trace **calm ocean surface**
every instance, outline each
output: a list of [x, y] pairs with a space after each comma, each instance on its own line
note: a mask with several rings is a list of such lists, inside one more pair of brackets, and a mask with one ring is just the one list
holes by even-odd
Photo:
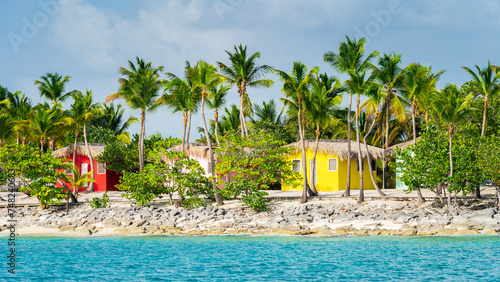
[[455, 281], [500, 281], [500, 236], [418, 237], [326, 237], [320, 238], [271, 236], [267, 237], [234, 236], [182, 237], [152, 236], [126, 236], [120, 237], [70, 238], [52, 237], [16, 237], [17, 264], [15, 276], [7, 272], [7, 237], [0, 237], [3, 262], [0, 280], [25, 281], [212, 281], [337, 281], [389, 281], [393, 280], [432, 281], [450, 280]]

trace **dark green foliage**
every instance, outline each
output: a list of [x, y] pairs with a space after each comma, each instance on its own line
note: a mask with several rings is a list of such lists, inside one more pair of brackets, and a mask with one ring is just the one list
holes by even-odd
[[438, 183], [444, 183], [447, 179], [449, 172], [448, 147], [448, 142], [446, 134], [434, 128], [430, 128], [430, 130], [424, 133], [418, 141], [413, 145], [404, 150], [397, 149], [397, 160], [392, 165], [396, 172], [401, 173], [400, 179], [404, 184], [408, 186], [407, 192], [415, 191], [418, 188], [429, 188], [434, 191]]
[[104, 208], [108, 207], [107, 204], [109, 201], [110, 200], [108, 194], [107, 196], [107, 191], [103, 193], [102, 199], [97, 198], [99, 197], [94, 197], [92, 203], [90, 203], [90, 206], [94, 209], [100, 208]]
[[18, 145], [10, 144], [0, 148], [0, 165], [3, 169], [3, 172], [0, 172], [0, 182], [5, 182], [6, 178], [6, 171], [14, 170], [16, 177], [20, 178], [24, 185], [18, 190], [38, 199], [43, 210], [52, 204], [60, 204], [62, 199], [66, 198], [67, 195], [63, 188], [56, 187], [57, 180], [61, 180], [66, 182], [70, 181], [69, 177], [64, 172], [58, 172], [57, 170], [71, 169], [72, 164], [63, 162], [65, 161], [55, 158], [49, 153], [42, 153], [38, 147], [29, 145]]
[[[156, 198], [162, 198], [162, 194], [168, 194], [173, 202], [172, 196], [176, 191], [182, 201], [182, 205], [187, 208], [194, 208], [203, 205], [203, 195], [210, 195], [211, 191], [209, 181], [204, 175], [203, 169], [196, 160], [192, 160], [183, 153], [169, 152], [163, 153], [157, 152], [155, 161], [151, 163], [146, 164], [143, 170], [136, 172], [124, 172], [120, 183], [117, 188], [128, 192], [121, 196], [134, 201], [135, 204], [140, 206], [147, 205]], [[162, 158], [167, 161], [162, 161]]]
[[285, 180], [291, 182], [297, 181], [300, 177], [298, 173], [292, 171], [286, 156], [290, 153], [291, 147], [282, 147], [283, 143], [264, 131], [260, 131], [258, 134], [251, 132], [247, 138], [242, 138], [237, 134], [228, 134], [223, 137], [220, 145], [216, 152], [218, 160], [215, 170], [217, 177], [217, 185], [224, 185], [221, 191], [221, 195], [227, 198], [242, 196], [243, 202], [255, 210], [265, 210], [266, 200], [263, 198], [268, 194], [263, 191], [276, 183], [281, 183]]

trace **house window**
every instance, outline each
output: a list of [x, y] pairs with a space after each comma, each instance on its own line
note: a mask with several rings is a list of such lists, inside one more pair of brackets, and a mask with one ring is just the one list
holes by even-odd
[[371, 161], [372, 172], [376, 171], [376, 161], [374, 160]]
[[301, 171], [300, 164], [300, 160], [292, 160], [292, 171], [299, 172]]
[[328, 170], [331, 171], [337, 171], [337, 158], [332, 158], [334, 159], [328, 159]]
[[[361, 171], [364, 171], [364, 163], [362, 160], [361, 165]], [[357, 170], [358, 171], [360, 171], [360, 166], [358, 161]]]
[[105, 174], [105, 164], [101, 163], [97, 163], [97, 174]]
[[88, 171], [88, 166], [90, 166], [86, 163], [82, 163], [81, 166], [81, 170], [80, 174], [82, 175], [87, 174], [89, 170]]

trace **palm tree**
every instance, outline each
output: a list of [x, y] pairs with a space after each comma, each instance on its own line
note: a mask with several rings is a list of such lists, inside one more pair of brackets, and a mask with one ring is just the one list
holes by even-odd
[[488, 60], [488, 66], [482, 69], [477, 65], [475, 66], [477, 73], [467, 67], [462, 67], [465, 71], [469, 73], [477, 84], [481, 91], [484, 96], [484, 100], [483, 119], [482, 125], [481, 136], [485, 135], [487, 124], [486, 125], [488, 102], [491, 95], [497, 94], [500, 88], [499, 79], [500, 81], [500, 72], [495, 74], [494, 68]]
[[78, 193], [80, 188], [82, 188], [86, 187], [89, 182], [91, 185], [96, 182], [95, 179], [90, 176], [91, 172], [88, 172], [85, 174], [80, 175], [80, 171], [78, 167], [73, 165], [72, 169], [73, 175], [71, 186], [73, 186], [73, 193], [76, 198], [78, 197]]
[[225, 105], [226, 101], [225, 97], [227, 93], [232, 86], [220, 84], [220, 85], [213, 87], [215, 88], [209, 89], [212, 96], [208, 98], [206, 102], [209, 109], [214, 110], [215, 134], [217, 145], [220, 143], [219, 138], [219, 133], [218, 135], [219, 129], [219, 119], [218, 112], [219, 108], [220, 108]]
[[112, 102], [108, 104], [101, 104], [92, 122], [92, 124], [100, 126], [104, 128], [108, 129], [113, 132], [117, 139], [125, 143], [130, 143], [130, 133], [126, 130], [133, 124], [138, 123], [139, 120], [135, 117], [131, 115], [125, 122], [124, 118], [124, 114], [125, 110], [121, 104], [118, 104], [115, 109], [115, 106]]
[[69, 76], [62, 77], [61, 75], [57, 73], [48, 73], [45, 75], [40, 77], [40, 80], [35, 80], [35, 85], [37, 85], [40, 92], [40, 96], [52, 101], [54, 106], [58, 102], [63, 102], [69, 97], [70, 97], [73, 91], [65, 93], [66, 84], [69, 82], [70, 78]]
[[[364, 46], [366, 42], [366, 38], [362, 38], [358, 41], [355, 39], [352, 40], [346, 36], [347, 41], [340, 44], [338, 53], [331, 52], [326, 52], [323, 57], [325, 62], [329, 63], [332, 67], [334, 69], [343, 74], [349, 75], [352, 86], [356, 86], [354, 84], [358, 83], [360, 78], [364, 80], [364, 71], [368, 68], [370, 60], [378, 54], [374, 52], [365, 57]], [[352, 88], [349, 92], [349, 102], [347, 114], [347, 126], [348, 150], [351, 151], [351, 119], [350, 117], [352, 101], [352, 94], [353, 96]], [[344, 197], [350, 196], [351, 154], [349, 152], [348, 157], [348, 172], [346, 189], [344, 195]], [[359, 73], [363, 72], [362, 77]]]
[[11, 137], [14, 132], [14, 130], [15, 124], [7, 114], [0, 114], [0, 148], [3, 147], [5, 141], [10, 137]]
[[270, 87], [273, 85], [273, 81], [269, 79], [259, 79], [266, 74], [272, 72], [272, 67], [266, 65], [256, 66], [256, 59], [260, 58], [260, 53], [256, 52], [247, 57], [247, 46], [243, 47], [241, 43], [238, 47], [234, 46], [235, 53], [227, 52], [231, 65], [228, 66], [218, 61], [218, 65], [225, 79], [230, 83], [235, 85], [238, 89], [238, 93], [240, 97], [240, 117], [242, 136], [248, 136], [248, 129], [246, 125], [244, 109], [244, 101], [250, 102], [246, 90], [249, 87]]
[[[262, 106], [261, 106], [257, 104], [254, 105], [254, 110], [255, 116], [256, 116], [262, 121], [266, 120], [272, 123], [277, 124], [282, 124], [282, 118], [283, 110], [280, 112], [278, 112], [276, 103], [272, 98], [267, 104], [264, 100], [262, 103]], [[253, 122], [257, 121], [252, 118]]]
[[238, 106], [233, 104], [230, 108], [225, 108], [224, 110], [225, 114], [221, 119], [219, 126], [219, 131], [223, 133], [224, 132], [228, 132], [232, 131], [236, 132], [241, 129], [240, 128], [241, 125], [240, 120], [239, 110]]
[[[95, 178], [93, 158], [87, 139], [87, 126], [90, 122], [94, 116], [98, 114], [100, 109], [100, 103], [93, 103], [92, 91], [87, 90], [85, 95], [81, 94], [79, 95], [75, 95], [75, 102], [81, 105], [82, 111], [82, 120], [84, 137], [84, 141], [89, 157], [90, 164], [91, 168], [92, 178]], [[86, 192], [92, 192], [94, 188], [93, 181], [86, 190]]]
[[[453, 178], [453, 164], [452, 151], [453, 139], [456, 125], [465, 120], [475, 109], [470, 106], [473, 96], [472, 92], [465, 97], [463, 97], [455, 83], [454, 85], [448, 84], [441, 92], [439, 97], [436, 101], [435, 105], [436, 111], [441, 121], [448, 125], [449, 145], [449, 153], [450, 169], [449, 178]], [[448, 193], [448, 203], [450, 206], [450, 197], [451, 193]]]
[[43, 147], [47, 140], [52, 143], [52, 142], [58, 134], [61, 134], [61, 131], [64, 133], [64, 130], [61, 130], [61, 126], [66, 126], [67, 123], [63, 119], [58, 111], [53, 109], [48, 109], [44, 107], [39, 105], [36, 110], [35, 114], [32, 118], [30, 127], [38, 138], [41, 148], [43, 152]]
[[201, 113], [204, 130], [209, 150], [210, 162], [209, 166], [209, 170], [212, 176], [212, 184], [214, 191], [216, 201], [219, 206], [224, 204], [220, 195], [218, 191], [218, 187], [215, 183], [214, 170], [214, 157], [213, 150], [210, 138], [204, 113], [205, 100], [206, 96], [210, 96], [212, 94], [209, 89], [216, 89], [223, 81], [221, 76], [216, 72], [216, 68], [212, 65], [209, 64], [204, 61], [199, 61], [196, 66], [188, 69], [188, 74], [195, 88], [199, 88], [201, 92]]
[[137, 109], [141, 110], [139, 140], [138, 144], [139, 156], [139, 168], [141, 171], [144, 167], [144, 150], [145, 128], [145, 121], [146, 113], [155, 111], [158, 108], [159, 104], [155, 103], [162, 87], [162, 82], [160, 78], [160, 74], [163, 70], [163, 66], [153, 67], [151, 62], [146, 63], [143, 59], [136, 57], [137, 67], [132, 61], [128, 61], [129, 65], [129, 70], [121, 66], [119, 73], [125, 77], [119, 79], [120, 85], [119, 92], [108, 96], [105, 103], [112, 101], [118, 98], [123, 99], [131, 109]]
[[437, 81], [439, 80], [441, 76], [446, 70], [441, 70], [434, 74], [430, 65], [426, 69], [426, 74], [422, 82], [419, 93], [417, 96], [417, 108], [420, 114], [423, 114], [426, 125], [426, 129], [428, 130], [428, 126], [429, 114], [433, 108], [435, 99], [439, 92], [436, 88]]
[[16, 134], [16, 141], [18, 145], [21, 143], [21, 134], [23, 137], [23, 144], [25, 144], [29, 134], [29, 121], [33, 112], [33, 108], [31, 100], [24, 95], [20, 91], [13, 93], [9, 93], [9, 98], [11, 107], [8, 113], [10, 117], [15, 123], [14, 130]]
[[[306, 102], [307, 113], [312, 124], [316, 126], [315, 134], [316, 134], [314, 154], [312, 160], [311, 170], [313, 173], [316, 169], [316, 159], [321, 133], [321, 127], [328, 127], [335, 119], [332, 113], [342, 101], [342, 95], [337, 95], [333, 98], [331, 93], [334, 88], [329, 89], [323, 84], [319, 76], [314, 80], [314, 85]], [[315, 184], [315, 179], [311, 179], [311, 190], [316, 194], [318, 193]], [[337, 88], [338, 86], [340, 83], [337, 83]], [[310, 174], [314, 176], [314, 173]]]
[[297, 98], [297, 116], [302, 153], [303, 190], [301, 198], [301, 203], [307, 203], [307, 191], [308, 187], [307, 178], [307, 170], [305, 144], [305, 133], [306, 119], [304, 101], [310, 90], [314, 77], [318, 73], [319, 67], [314, 67], [308, 72], [306, 66], [300, 62], [294, 62], [293, 68], [291, 74], [289, 74], [283, 71], [277, 70], [276, 71], [279, 76], [281, 81], [283, 81], [283, 86], [282, 91], [287, 98]]
[[417, 100], [423, 86], [423, 82], [426, 76], [427, 72], [427, 68], [418, 63], [412, 63], [405, 68], [404, 73], [404, 78], [402, 90], [403, 94], [411, 103], [411, 110], [413, 130], [413, 142], [416, 143], [416, 122], [415, 120], [417, 104]]
[[[371, 179], [374, 186], [379, 195], [384, 197], [388, 196], [380, 190], [373, 175], [374, 168], [372, 166], [371, 159], [371, 155], [367, 143], [368, 136], [370, 135], [377, 121], [380, 110], [380, 106], [383, 102], [384, 96], [381, 86], [376, 84], [371, 87], [365, 92], [365, 96], [367, 96], [370, 98], [361, 106], [366, 110], [364, 112], [367, 116], [367, 122], [365, 122], [365, 132], [363, 140], [367, 154], [367, 160]], [[370, 128], [366, 129], [367, 123], [368, 125], [369, 116], [371, 116], [371, 123]]]

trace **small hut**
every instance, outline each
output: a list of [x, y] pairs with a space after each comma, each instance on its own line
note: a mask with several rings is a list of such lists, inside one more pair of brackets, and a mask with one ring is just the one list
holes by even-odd
[[[311, 168], [314, 154], [315, 144], [315, 140], [309, 139], [305, 141], [306, 153], [306, 159], [308, 167], [308, 181], [314, 181], [317, 191], [339, 191], [345, 189], [347, 182], [347, 159], [349, 155], [348, 144], [347, 140], [319, 140], [315, 169], [314, 172]], [[383, 157], [384, 149], [368, 145], [368, 153], [364, 144], [361, 144], [361, 153], [363, 161], [360, 167], [358, 164], [358, 153], [356, 141], [351, 141], [351, 189], [359, 189], [359, 169], [363, 170], [363, 175], [364, 189], [375, 189], [371, 180], [369, 172], [376, 176], [376, 160]], [[293, 170], [298, 172], [302, 171], [301, 159], [302, 153], [300, 141], [287, 145], [294, 148], [293, 152], [289, 157]], [[283, 185], [281, 189], [285, 191], [292, 190], [302, 190], [302, 185], [295, 186]], [[372, 171], [370, 172], [367, 157], [369, 152], [372, 166]]]
[[[209, 168], [210, 167], [210, 163], [209, 148], [207, 144], [201, 143], [186, 143], [185, 146], [185, 154], [191, 158], [197, 160], [201, 166], [205, 171], [205, 176], [210, 176], [211, 172]], [[173, 147], [167, 150], [168, 151], [178, 152], [182, 152], [182, 144]], [[168, 161], [165, 156], [161, 159], [164, 161]], [[216, 146], [212, 145], [212, 148], [215, 152]], [[214, 153], [214, 157], [216, 160], [215, 155]]]
[[[115, 191], [119, 190], [115, 187], [119, 182], [119, 175], [114, 171], [106, 170], [106, 163], [98, 163], [95, 157], [100, 155], [105, 149], [105, 144], [89, 144], [90, 151], [92, 155], [95, 172], [93, 177], [96, 181], [94, 184], [94, 191], [98, 192], [101, 191]], [[90, 171], [91, 167], [88, 151], [84, 143], [77, 143], [76, 147], [75, 164], [80, 169], [80, 174], [84, 174]], [[57, 158], [64, 158], [68, 160], [68, 162], [73, 162], [73, 157], [75, 150], [75, 145], [69, 145], [69, 146], [53, 151], [52, 155]], [[67, 174], [72, 175], [73, 171], [66, 171]], [[84, 191], [86, 188], [81, 188], [79, 192]], [[58, 187], [61, 187], [61, 184], [57, 183]]]

